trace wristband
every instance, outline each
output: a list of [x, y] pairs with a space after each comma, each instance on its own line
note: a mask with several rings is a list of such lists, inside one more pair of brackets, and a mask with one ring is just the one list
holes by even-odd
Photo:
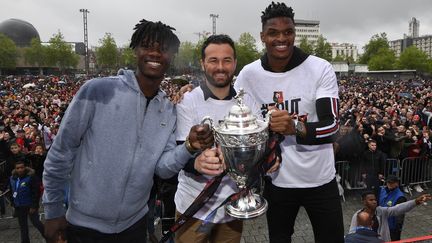
[[190, 154], [194, 154], [198, 152], [200, 150], [198, 149], [194, 149], [191, 144], [189, 138], [189, 136], [187, 136], [185, 142], [185, 146], [188, 151]]

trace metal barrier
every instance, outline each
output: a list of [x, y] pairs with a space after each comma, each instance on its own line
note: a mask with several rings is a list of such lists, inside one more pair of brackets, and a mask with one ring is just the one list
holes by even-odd
[[[401, 161], [397, 159], [387, 159], [383, 168], [384, 178], [386, 178], [390, 175], [395, 175], [399, 177], [401, 186], [408, 186], [409, 190], [410, 190], [409, 186], [430, 183], [432, 180], [432, 159], [421, 157], [409, 157], [411, 158], [406, 158]], [[345, 188], [349, 190], [364, 189], [366, 186], [360, 168], [359, 163], [353, 163], [349, 161], [336, 161], [335, 165], [336, 169], [336, 173], [340, 176], [340, 184]]]
[[350, 161], [336, 161], [335, 165], [336, 167], [336, 174], [338, 174], [341, 178], [340, 182], [346, 189], [351, 190], [360, 189], [364, 189], [366, 184], [362, 183], [363, 179], [362, 180], [361, 172], [358, 167], [354, 166], [353, 165]]
[[384, 178], [386, 178], [390, 175], [394, 175], [399, 176], [400, 170], [400, 164], [398, 159], [387, 159], [384, 165], [383, 172]]
[[409, 186], [423, 184], [427, 183], [432, 181], [432, 160], [428, 158], [424, 157], [411, 157], [403, 159], [400, 163], [400, 171], [399, 175], [401, 182], [400, 184], [404, 186]]

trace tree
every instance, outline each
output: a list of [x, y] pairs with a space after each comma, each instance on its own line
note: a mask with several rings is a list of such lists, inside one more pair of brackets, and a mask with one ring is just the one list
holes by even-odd
[[110, 72], [114, 69], [114, 70], [117, 69], [119, 63], [118, 56], [119, 56], [117, 46], [115, 41], [111, 33], [105, 33], [105, 36], [101, 39], [99, 41], [100, 45], [96, 50], [95, 55], [96, 53], [96, 61], [99, 66], [99, 68], [106, 69]]
[[16, 62], [18, 55], [16, 44], [9, 38], [3, 34], [0, 33], [0, 72], [2, 68], [3, 69], [14, 69], [16, 66]]
[[24, 51], [24, 58], [26, 63], [33, 65], [38, 66], [40, 71], [40, 74], [43, 74], [42, 69], [42, 67], [46, 65], [47, 61], [47, 48], [41, 44], [40, 39], [38, 38], [32, 38], [30, 47], [25, 48]]
[[399, 59], [397, 63], [397, 68], [402, 69], [414, 69], [423, 72], [428, 71], [429, 67], [429, 62], [427, 54], [420, 50], [416, 47], [415, 46], [411, 46], [407, 48], [401, 53], [401, 54]]
[[315, 55], [328, 61], [331, 61], [332, 59], [332, 48], [331, 46], [321, 34], [318, 38], [317, 43], [315, 49]]
[[136, 56], [134, 50], [128, 47], [130, 46], [128, 44], [121, 49], [120, 54], [119, 62], [121, 67], [126, 67], [132, 69], [136, 68], [137, 64]]
[[191, 42], [187, 41], [181, 43], [179, 49], [178, 53], [175, 58], [174, 63], [175, 68], [183, 72], [190, 68], [195, 68], [199, 67], [199, 58], [196, 54], [195, 48], [197, 47]]
[[359, 58], [359, 63], [365, 64], [369, 63], [369, 61], [373, 56], [377, 54], [379, 49], [383, 48], [390, 49], [388, 42], [387, 36], [385, 32], [384, 32], [380, 34], [375, 34], [375, 35], [371, 37], [370, 41], [363, 47], [364, 51], [363, 55]]
[[248, 64], [259, 58], [260, 54], [257, 49], [256, 44], [256, 40], [250, 33], [246, 32], [241, 34], [238, 41], [235, 45], [236, 46], [237, 62], [236, 74], [238, 74], [243, 67]]
[[74, 68], [77, 66], [79, 59], [78, 55], [73, 52], [72, 46], [65, 42], [62, 33], [59, 31], [58, 33], [53, 35], [50, 39], [49, 44], [46, 49], [47, 53], [46, 60], [48, 65], [57, 67], [63, 72], [68, 68]]
[[369, 59], [368, 66], [369, 70], [389, 70], [394, 69], [395, 61], [396, 63], [396, 58], [394, 52], [388, 48], [383, 47], [385, 48], [381, 48]]
[[342, 55], [337, 55], [334, 59], [333, 57], [333, 62], [344, 62], [346, 59], [346, 57]]
[[308, 41], [306, 36], [304, 36], [300, 39], [300, 43], [299, 48], [303, 50], [304, 52], [308, 54], [312, 54], [314, 53], [314, 49], [312, 44]]

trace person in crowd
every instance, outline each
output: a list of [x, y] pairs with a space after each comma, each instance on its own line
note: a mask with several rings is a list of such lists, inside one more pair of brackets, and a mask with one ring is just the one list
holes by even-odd
[[365, 179], [364, 181], [368, 190], [372, 190], [376, 192], [376, 195], [378, 195], [379, 189], [382, 184], [384, 177], [384, 168], [386, 161], [386, 157], [384, 153], [377, 149], [377, 144], [375, 140], [370, 139], [368, 142], [368, 149], [363, 153], [361, 161], [362, 163], [361, 167], [362, 174]]
[[39, 212], [38, 214], [40, 195], [39, 186], [40, 184], [38, 179], [34, 177], [34, 170], [33, 170], [25, 165], [24, 161], [16, 161], [14, 165], [14, 169], [10, 178], [10, 182], [9, 186], [11, 193], [11, 202], [17, 216], [20, 229], [21, 243], [30, 243], [28, 224], [28, 218], [29, 218], [34, 227], [39, 231], [42, 236], [44, 235], [44, 227], [39, 218]]
[[354, 233], [351, 233], [345, 236], [345, 243], [383, 243], [384, 241], [380, 239], [379, 240], [379, 235], [372, 228], [374, 222], [370, 213], [366, 211], [362, 211], [357, 214], [357, 226]]
[[[204, 41], [201, 51], [201, 66], [205, 74], [205, 81], [201, 85], [185, 95], [182, 101], [177, 105], [178, 113], [178, 122], [176, 134], [178, 141], [186, 141], [189, 127], [201, 122], [204, 117], [209, 116], [215, 121], [223, 120], [230, 110], [232, 106], [236, 104], [236, 92], [232, 86], [232, 82], [236, 66], [236, 53], [233, 40], [228, 35], [212, 35]], [[214, 210], [230, 195], [238, 191], [236, 184], [229, 176], [225, 176], [214, 195], [192, 218], [176, 232], [175, 241], [179, 243], [196, 242], [228, 242], [233, 243], [240, 242], [242, 233], [243, 222], [226, 214], [223, 207], [219, 208], [212, 222], [212, 229], [208, 232], [203, 232], [198, 229], [209, 214]], [[184, 212], [205, 187], [207, 182], [211, 177], [182, 170], [178, 176], [179, 183], [175, 197], [176, 209], [180, 215]], [[202, 164], [203, 171], [207, 171], [211, 175], [217, 175], [223, 172], [224, 168], [223, 164]], [[259, 108], [250, 98], [245, 97], [245, 103], [257, 116], [261, 116]]]
[[[88, 81], [82, 86], [74, 97], [62, 119], [61, 127], [48, 153], [44, 165], [43, 180], [44, 186], [43, 203], [45, 211], [45, 234], [49, 242], [54, 242], [66, 234], [68, 243], [81, 242], [146, 242], [146, 215], [148, 211], [147, 203], [153, 183], [154, 173], [163, 178], [171, 177], [181, 169], [198, 151], [211, 147], [213, 143], [213, 137], [209, 126], [196, 125], [190, 128], [189, 136], [184, 145], [176, 146], [175, 134], [176, 124], [176, 109], [159, 86], [180, 44], [173, 28], [160, 22], [154, 22], [143, 19], [135, 27], [130, 46], [134, 50], [137, 60], [137, 71], [120, 70], [117, 76], [106, 78], [98, 78]], [[219, 156], [211, 150], [207, 149], [195, 159], [196, 164], [204, 159], [219, 162]], [[69, 181], [69, 206], [66, 213], [63, 205], [64, 190]]]
[[390, 207], [386, 207], [378, 206], [376, 197], [374, 191], [367, 191], [362, 194], [363, 209], [359, 210], [355, 212], [352, 218], [349, 233], [354, 233], [357, 227], [357, 216], [359, 212], [364, 211], [368, 212], [372, 217], [373, 223], [372, 230], [379, 234], [379, 238], [386, 242], [391, 241], [390, 232], [388, 221], [388, 218], [392, 216], [396, 216], [404, 214], [410, 211], [416, 206], [424, 203], [432, 199], [431, 194], [425, 194], [421, 195], [415, 199]]
[[[380, 192], [377, 198], [379, 206], [384, 207], [391, 207], [396, 205], [407, 201], [405, 196], [399, 187], [399, 178], [394, 175], [389, 175], [386, 179], [386, 185], [380, 188]], [[391, 240], [394, 241], [400, 240], [404, 219], [405, 214], [402, 214], [398, 216], [390, 216], [388, 219], [388, 225], [389, 227]]]
[[[285, 140], [281, 143], [282, 161], [280, 169], [271, 175], [271, 180], [265, 184], [264, 195], [269, 204], [267, 219], [270, 243], [290, 242], [294, 231], [294, 224], [299, 209], [302, 205], [306, 210], [312, 223], [315, 238], [315, 242], [344, 242], [342, 211], [335, 174], [333, 143], [339, 128], [339, 105], [337, 80], [331, 64], [320, 58], [305, 53], [300, 49], [294, 46], [295, 34], [294, 10], [283, 3], [271, 3], [262, 13], [261, 20], [262, 24], [261, 39], [266, 48], [264, 55], [258, 60], [245, 66], [240, 72], [235, 83], [235, 89], [244, 88], [245, 92], [251, 95], [261, 107], [263, 112], [273, 109], [270, 125], [270, 129], [274, 132], [285, 135]], [[283, 105], [276, 109], [273, 99], [276, 92], [282, 97]]]
[[27, 156], [31, 166], [31, 168], [35, 170], [35, 174], [39, 180], [42, 180], [43, 167], [45, 159], [46, 159], [46, 154], [44, 150], [44, 146], [41, 144], [39, 144], [35, 146], [35, 151], [33, 152], [28, 154], [28, 156]]
[[30, 162], [25, 154], [21, 151], [21, 147], [16, 143], [12, 143], [10, 146], [10, 155], [6, 160], [6, 173], [8, 177], [11, 175], [11, 171], [14, 169], [16, 161], [23, 161], [27, 167], [30, 167]]

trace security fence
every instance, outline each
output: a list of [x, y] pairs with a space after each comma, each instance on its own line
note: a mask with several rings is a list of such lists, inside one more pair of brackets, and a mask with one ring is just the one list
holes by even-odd
[[[411, 186], [420, 185], [420, 184], [425, 185], [432, 181], [432, 159], [425, 157], [410, 157], [402, 160], [394, 159], [387, 159], [383, 167], [384, 178], [386, 178], [390, 175], [395, 175], [399, 177], [401, 186], [406, 186], [411, 194]], [[350, 161], [337, 161], [335, 164], [336, 168], [336, 172], [340, 178], [339, 182], [345, 189], [352, 190], [364, 189], [368, 186], [365, 183], [365, 176], [361, 171], [359, 163], [354, 163]]]

